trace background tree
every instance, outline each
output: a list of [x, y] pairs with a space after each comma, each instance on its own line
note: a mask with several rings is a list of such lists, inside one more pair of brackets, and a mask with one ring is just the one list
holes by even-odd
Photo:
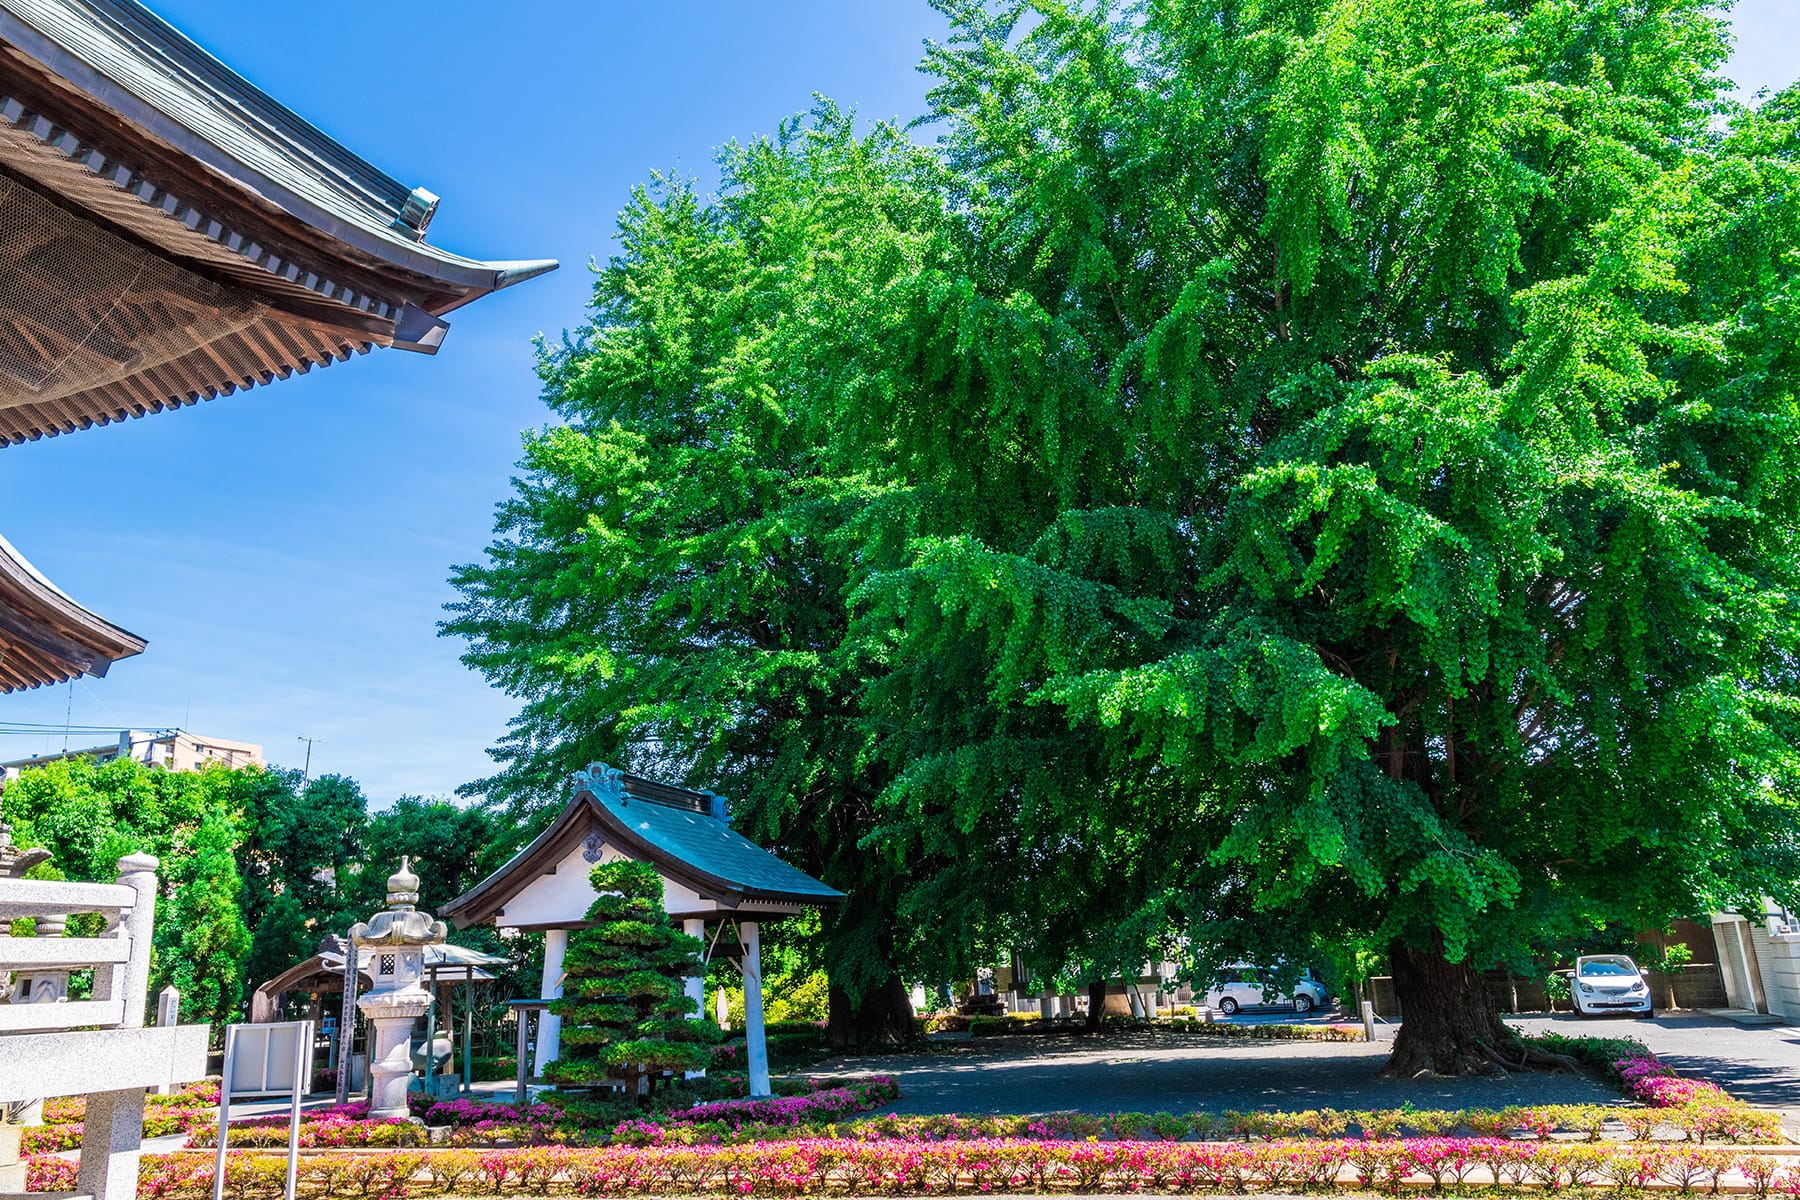
[[651, 864], [620, 860], [595, 866], [589, 878], [597, 895], [586, 914], [591, 926], [572, 934], [564, 958], [566, 976], [561, 999], [551, 1001], [550, 1009], [563, 1019], [561, 1056], [545, 1067], [545, 1078], [562, 1085], [591, 1086], [611, 1081], [623, 1083], [626, 1096], [648, 1104], [663, 1073], [705, 1069], [710, 1059], [708, 1046], [720, 1039], [717, 1025], [698, 1017], [699, 1003], [685, 993], [686, 979], [701, 975], [702, 940], [678, 931], [662, 906], [663, 882]]
[[486, 563], [458, 568], [447, 633], [470, 641], [464, 660], [524, 703], [496, 754], [500, 771], [470, 786], [526, 836], [564, 803], [570, 774], [597, 760], [727, 794], [739, 829], [848, 894], [809, 947], [833, 983], [833, 1035], [840, 1041], [910, 1034], [910, 1012], [898, 971], [911, 936], [895, 910], [907, 863], [865, 842], [888, 771], [868, 756], [869, 733], [855, 713], [865, 665], [844, 648], [856, 548], [848, 527], [868, 491], [868, 480], [835, 474], [830, 409], [813, 402], [832, 366], [789, 356], [793, 336], [859, 288], [905, 268], [922, 236], [915, 226], [941, 220], [937, 199], [919, 180], [931, 160], [890, 127], [858, 141], [846, 116], [826, 106], [810, 126], [791, 125], [779, 140], [725, 151], [726, 200], [710, 208], [688, 187], [663, 181], [637, 192], [620, 220], [621, 253], [596, 278], [590, 324], [558, 346], [541, 347], [545, 397], [567, 424], [526, 436], [520, 493], [501, 506]]
[[[49, 847], [61, 877], [110, 882], [120, 857], [140, 850], [158, 856], [163, 889], [154, 935], [153, 991], [173, 982], [183, 993], [182, 1019], [222, 1024], [241, 1014], [249, 990], [314, 954], [323, 935], [339, 933], [385, 905], [385, 866], [410, 853], [424, 867], [425, 906], [439, 906], [477, 882], [511, 851], [512, 839], [500, 837], [491, 815], [442, 801], [407, 797], [371, 815], [358, 784], [341, 776], [321, 776], [302, 786], [299, 772], [254, 767], [178, 773], [124, 759], [101, 764], [79, 757], [26, 771], [8, 785], [0, 806], [22, 845]], [[537, 985], [542, 949], [500, 939], [490, 926], [454, 933], [454, 941], [511, 959], [496, 990], [516, 995], [513, 979]]]
[[140, 851], [157, 856], [162, 889], [153, 934], [152, 993], [173, 982], [182, 991], [182, 1020], [223, 1025], [239, 1012], [243, 961], [251, 941], [244, 915], [244, 885], [234, 856], [243, 835], [244, 803], [239, 789], [257, 784], [254, 773], [213, 766], [195, 772], [171, 772], [122, 758], [101, 764], [77, 757], [23, 772], [5, 788], [3, 807], [21, 845], [51, 848], [56, 866], [68, 879], [109, 882], [116, 877], [119, 857]]

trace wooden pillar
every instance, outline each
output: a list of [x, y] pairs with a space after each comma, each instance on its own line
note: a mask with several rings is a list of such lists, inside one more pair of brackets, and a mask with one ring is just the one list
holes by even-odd
[[[562, 994], [563, 962], [569, 936], [567, 929], [551, 929], [546, 932], [546, 948], [540, 995], [546, 999], [560, 998]], [[545, 1067], [559, 1056], [561, 1017], [546, 1009], [540, 1015], [533, 1075], [542, 1078]]]
[[747, 1050], [749, 1091], [752, 1099], [772, 1096], [765, 1038], [759, 926], [754, 922], [744, 922], [738, 927], [742, 949], [742, 969], [745, 987], [745, 1026]]
[[[688, 978], [685, 983], [685, 993], [694, 1004], [689, 1016], [697, 1020], [705, 1016], [704, 964], [700, 974]], [[704, 919], [685, 919], [683, 923], [683, 930], [686, 935], [704, 940], [705, 924]]]

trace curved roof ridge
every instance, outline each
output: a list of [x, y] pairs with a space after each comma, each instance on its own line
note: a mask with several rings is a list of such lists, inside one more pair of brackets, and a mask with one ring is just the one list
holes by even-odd
[[102, 677], [113, 662], [143, 652], [145, 640], [82, 606], [48, 579], [7, 540], [0, 535], [0, 637], [10, 652], [0, 656], [0, 693], [61, 682], [86, 674]]

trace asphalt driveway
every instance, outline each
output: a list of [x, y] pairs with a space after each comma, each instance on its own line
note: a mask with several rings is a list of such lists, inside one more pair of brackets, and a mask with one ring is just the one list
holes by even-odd
[[1538, 1033], [1552, 1031], [1571, 1036], [1623, 1036], [1641, 1040], [1662, 1060], [1683, 1074], [1715, 1082], [1732, 1094], [1756, 1106], [1784, 1112], [1789, 1128], [1800, 1132], [1800, 1027], [1783, 1025], [1748, 1027], [1700, 1014], [1664, 1014], [1652, 1020], [1615, 1018], [1586, 1020], [1568, 1014], [1507, 1018], [1524, 1032]]
[[[1182, 1035], [1116, 1034], [1101, 1038], [1015, 1036], [974, 1039], [937, 1047], [933, 1053], [847, 1058], [819, 1065], [819, 1072], [885, 1072], [899, 1075], [903, 1095], [891, 1110], [906, 1113], [1035, 1113], [1067, 1110], [1098, 1112], [1397, 1107], [1408, 1102], [1420, 1108], [1492, 1107], [1549, 1103], [1624, 1103], [1611, 1088], [1590, 1079], [1538, 1073], [1501, 1078], [1392, 1080], [1377, 1077], [1397, 1027], [1381, 1026], [1377, 1043], [1231, 1042]], [[1638, 1037], [1676, 1070], [1715, 1082], [1754, 1105], [1785, 1111], [1790, 1128], [1800, 1134], [1800, 1027], [1744, 1028], [1719, 1019], [1684, 1014], [1647, 1021], [1581, 1021], [1571, 1016], [1511, 1018], [1522, 1031]]]

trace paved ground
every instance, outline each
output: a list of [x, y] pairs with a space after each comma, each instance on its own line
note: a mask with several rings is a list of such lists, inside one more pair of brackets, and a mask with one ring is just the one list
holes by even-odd
[[890, 1110], [906, 1113], [1029, 1113], [1068, 1110], [1099, 1112], [1393, 1107], [1409, 1102], [1420, 1108], [1493, 1107], [1522, 1103], [1607, 1102], [1618, 1097], [1599, 1083], [1565, 1076], [1532, 1075], [1498, 1079], [1398, 1081], [1376, 1077], [1389, 1049], [1382, 1043], [1271, 1042], [1246, 1044], [1175, 1035], [1158, 1037], [1133, 1034], [1099, 1039], [1017, 1037], [982, 1039], [936, 1054], [862, 1057], [821, 1065], [820, 1071], [890, 1072], [899, 1076], [903, 1097]]
[[1734, 1095], [1759, 1107], [1783, 1111], [1790, 1128], [1800, 1132], [1800, 1027], [1782, 1025], [1747, 1027], [1702, 1014], [1664, 1014], [1652, 1020], [1610, 1018], [1585, 1021], [1570, 1014], [1516, 1018], [1511, 1021], [1527, 1033], [1554, 1031], [1568, 1035], [1627, 1036], [1643, 1041], [1658, 1057], [1682, 1073], [1715, 1082]]
[[[1384, 1026], [1377, 1043], [1239, 1043], [1173, 1035], [1113, 1035], [1103, 1039], [1015, 1037], [972, 1040], [935, 1053], [853, 1058], [820, 1065], [818, 1071], [890, 1072], [900, 1076], [903, 1095], [892, 1110], [907, 1113], [1024, 1113], [1072, 1110], [1092, 1112], [1393, 1107], [1409, 1102], [1419, 1107], [1498, 1107], [1520, 1103], [1621, 1102], [1611, 1089], [1591, 1080], [1535, 1073], [1502, 1079], [1388, 1080], [1377, 1077], [1396, 1027]], [[1571, 1016], [1517, 1019], [1522, 1030], [1638, 1037], [1678, 1070], [1715, 1081], [1758, 1106], [1786, 1110], [1790, 1126], [1800, 1130], [1800, 1027], [1743, 1028], [1722, 1020], [1685, 1014], [1648, 1021], [1581, 1021]], [[1248, 1024], [1293, 1017], [1250, 1018]]]

